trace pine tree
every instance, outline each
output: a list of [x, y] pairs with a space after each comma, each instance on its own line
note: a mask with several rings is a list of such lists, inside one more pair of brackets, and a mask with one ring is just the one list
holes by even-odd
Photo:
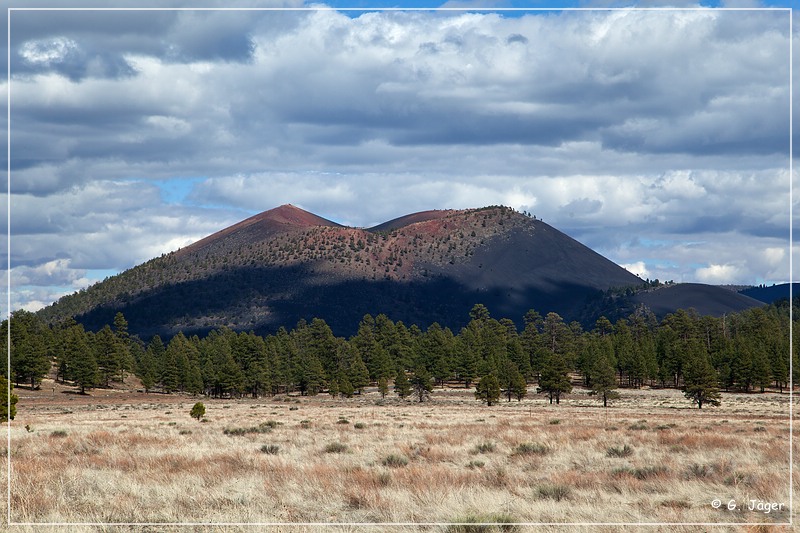
[[521, 373], [518, 373], [513, 376], [511, 384], [511, 391], [515, 399], [520, 401], [527, 396], [528, 392], [527, 382], [524, 377]]
[[10, 419], [13, 420], [16, 415], [16, 405], [18, 402], [18, 397], [11, 392], [11, 387], [9, 382], [4, 376], [0, 375], [0, 397], [2, 400], [0, 403], [0, 422], [5, 422]]
[[[138, 366], [137, 374], [141, 381], [146, 393], [150, 391], [155, 386], [157, 378], [157, 367], [158, 365], [155, 354], [158, 350], [152, 341], [141, 356]], [[161, 347], [163, 350], [163, 345]]]
[[424, 365], [420, 363], [416, 367], [413, 375], [410, 381], [414, 391], [420, 403], [426, 400], [429, 396], [432, 389], [432, 379], [430, 374], [427, 370]]
[[86, 333], [84, 331], [82, 326], [78, 325], [70, 328], [67, 332], [66, 345], [67, 357], [73, 379], [80, 388], [80, 393], [85, 394], [86, 389], [90, 389], [97, 384], [98, 376], [98, 366], [93, 352], [90, 348]]
[[359, 354], [355, 353], [348, 370], [347, 378], [354, 390], [361, 394], [363, 390], [369, 383], [370, 376], [367, 367], [362, 360]]
[[195, 403], [190, 411], [190, 416], [198, 420], [199, 421], [205, 414], [206, 410], [204, 404], [200, 402]]
[[384, 376], [383, 376], [379, 378], [378, 383], [378, 389], [382, 399], [385, 398], [388, 393], [388, 379]]
[[589, 372], [590, 391], [589, 395], [596, 395], [602, 398], [604, 407], [608, 406], [608, 400], [619, 398], [619, 393], [616, 392], [617, 384], [614, 368], [606, 357], [600, 356], [594, 363]]
[[119, 372], [121, 364], [121, 354], [122, 350], [119, 341], [107, 324], [95, 335], [94, 342], [94, 350], [98, 368], [100, 382], [106, 387], [108, 387], [112, 378]]
[[703, 357], [694, 359], [688, 360], [684, 373], [684, 394], [687, 399], [690, 399], [697, 404], [700, 410], [704, 404], [715, 406], [720, 406], [720, 396], [717, 375], [707, 358]]
[[476, 385], [475, 398], [488, 404], [486, 406], [491, 406], [499, 400], [501, 393], [500, 385], [496, 375], [491, 373], [481, 377]]
[[562, 393], [571, 393], [572, 387], [569, 375], [569, 370], [563, 358], [557, 354], [552, 354], [545, 360], [541, 375], [537, 389], [537, 393], [547, 393], [551, 405], [556, 399], [556, 404], [560, 404], [560, 397]]
[[[12, 312], [10, 325], [11, 329], [11, 358], [10, 362], [12, 377], [17, 384], [24, 383], [29, 383], [32, 390], [38, 388], [42, 380], [49, 373], [51, 362], [48, 353], [48, 343], [51, 343], [51, 331], [37, 315], [23, 310]], [[8, 327], [8, 321], [3, 322], [4, 329]], [[5, 352], [6, 343], [3, 343], [3, 352]]]
[[405, 373], [404, 369], [400, 368], [397, 373], [394, 383], [394, 391], [401, 399], [405, 399], [406, 397], [410, 396], [411, 392], [411, 386]]
[[125, 372], [132, 372], [135, 367], [135, 361], [132, 355], [131, 346], [131, 338], [128, 330], [129, 326], [127, 321], [121, 312], [117, 312], [114, 319], [114, 334], [118, 341], [119, 366], [121, 382], [125, 381]]

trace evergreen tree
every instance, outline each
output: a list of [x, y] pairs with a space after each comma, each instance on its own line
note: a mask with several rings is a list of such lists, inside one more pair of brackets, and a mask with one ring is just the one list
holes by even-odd
[[[158, 362], [155, 355], [164, 348], [162, 343], [160, 349], [155, 346], [155, 336], [141, 356], [138, 366], [138, 375], [146, 392], [149, 392], [156, 384], [158, 368]], [[158, 342], [160, 343], [160, 337]]]
[[486, 406], [491, 406], [499, 400], [501, 393], [500, 385], [496, 375], [491, 373], [481, 377], [476, 385], [475, 398], [488, 404]]
[[354, 387], [346, 375], [341, 375], [339, 379], [337, 380], [339, 384], [339, 392], [343, 397], [348, 398], [352, 398], [355, 391]]
[[594, 363], [589, 373], [589, 378], [591, 389], [589, 394], [600, 396], [603, 401], [603, 406], [607, 408], [608, 400], [619, 398], [619, 393], [615, 390], [617, 387], [615, 372], [614, 368], [607, 358], [600, 356]]
[[81, 325], [67, 329], [66, 345], [67, 359], [71, 368], [71, 375], [79, 388], [80, 386], [80, 393], [85, 395], [85, 391], [92, 388], [97, 384], [98, 376], [98, 366], [93, 352], [90, 347], [86, 334]]
[[690, 399], [697, 404], [700, 410], [704, 404], [715, 406], [720, 406], [720, 396], [716, 372], [706, 358], [696, 358], [688, 361], [685, 369], [684, 380], [684, 394], [686, 398]]
[[569, 370], [562, 356], [555, 354], [551, 354], [545, 361], [537, 389], [537, 393], [547, 393], [551, 405], [555, 398], [556, 404], [560, 404], [560, 395], [571, 392], [572, 388], [571, 382], [569, 376]]
[[99, 383], [108, 388], [111, 380], [120, 371], [121, 363], [122, 348], [119, 341], [107, 324], [94, 336], [94, 351], [99, 373]]
[[394, 385], [394, 391], [401, 399], [405, 399], [407, 397], [411, 395], [411, 386], [404, 370], [405, 369], [400, 368], [397, 373], [395, 378]]
[[355, 353], [348, 372], [348, 378], [353, 388], [360, 394], [362, 393], [364, 387], [369, 386], [369, 371], [359, 355]]
[[205, 414], [206, 410], [204, 404], [200, 402], [195, 403], [190, 411], [190, 416], [198, 420], [199, 421]]
[[425, 401], [429, 396], [432, 389], [432, 379], [430, 374], [427, 370], [424, 365], [420, 363], [416, 367], [410, 382], [416, 396], [417, 396], [419, 403]]
[[512, 397], [520, 390], [520, 381], [522, 384], [522, 389], [526, 390], [525, 379], [519, 371], [515, 363], [508, 359], [501, 362], [499, 371], [496, 376], [501, 385], [502, 393], [507, 397], [507, 401], [510, 402]]
[[517, 373], [513, 378], [511, 384], [511, 391], [515, 399], [520, 401], [527, 396], [528, 392], [527, 382], [524, 377], [521, 373]]
[[[11, 359], [10, 363], [13, 379], [17, 384], [24, 383], [29, 383], [32, 390], [38, 388], [42, 380], [49, 373], [51, 362], [48, 353], [48, 344], [52, 342], [50, 330], [37, 315], [23, 310], [12, 312], [10, 321], [11, 333]], [[4, 333], [7, 331], [8, 321], [3, 321]], [[2, 351], [5, 352], [5, 343]]]
[[11, 386], [8, 380], [2, 375], [0, 375], [0, 398], [3, 398], [0, 402], [0, 422], [5, 422], [10, 419], [13, 420], [16, 415], [16, 405], [18, 402], [18, 396], [11, 392]]
[[335, 378], [330, 380], [328, 390], [329, 394], [334, 398], [338, 396], [340, 392], [339, 387], [339, 378], [338, 376]]
[[378, 383], [378, 389], [382, 399], [384, 399], [388, 393], [388, 379], [384, 376], [383, 376], [379, 378]]
[[470, 388], [470, 386], [477, 376], [477, 357], [469, 342], [464, 337], [469, 335], [468, 330], [463, 329], [459, 335], [454, 339], [453, 347], [454, 365], [455, 373], [459, 379], [463, 380], [466, 388]]
[[120, 381], [124, 382], [125, 378], [125, 372], [133, 372], [136, 367], [136, 362], [131, 351], [132, 343], [128, 328], [129, 324], [121, 312], [117, 312], [114, 319], [114, 334], [117, 340], [119, 360]]

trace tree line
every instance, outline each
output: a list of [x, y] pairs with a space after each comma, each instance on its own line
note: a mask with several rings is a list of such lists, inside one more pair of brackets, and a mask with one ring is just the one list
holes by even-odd
[[[423, 401], [435, 386], [475, 387], [475, 397], [491, 405], [501, 399], [520, 400], [528, 394], [529, 384], [555, 404], [579, 381], [605, 403], [617, 396], [617, 387], [679, 387], [700, 407], [718, 402], [718, 391], [765, 391], [768, 387], [783, 391], [789, 381], [789, 302], [785, 301], [721, 317], [700, 316], [692, 310], [679, 310], [659, 320], [645, 309], [612, 323], [603, 316], [587, 331], [577, 322], [566, 323], [557, 313], [527, 312], [521, 330], [510, 318], [494, 319], [487, 308], [479, 303], [471, 310], [469, 323], [456, 333], [435, 323], [424, 330], [381, 315], [365, 315], [351, 338], [336, 337], [323, 319], [301, 320], [291, 331], [281, 327], [275, 334], [263, 336], [220, 328], [203, 337], [178, 334], [167, 341], [156, 336], [146, 342], [129, 333], [126, 318], [118, 312], [113, 323], [93, 333], [72, 319], [50, 327], [37, 315], [21, 310], [11, 315], [11, 376], [6, 376], [6, 361], [2, 361], [2, 374], [18, 386], [38, 387], [55, 366], [56, 380], [72, 383], [82, 392], [95, 387], [107, 387], [135, 373], [146, 392], [203, 394], [212, 397], [267, 396], [282, 393], [321, 394], [350, 397], [361, 393], [368, 386], [377, 386], [383, 397], [391, 392]], [[3, 322], [0, 335], [7, 337], [10, 324]], [[800, 369], [795, 352], [795, 382]]]

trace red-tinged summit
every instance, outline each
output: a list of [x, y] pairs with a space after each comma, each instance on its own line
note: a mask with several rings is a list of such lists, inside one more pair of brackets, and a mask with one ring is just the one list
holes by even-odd
[[341, 227], [341, 225], [319, 216], [304, 210], [291, 204], [285, 204], [262, 213], [244, 221], [252, 220], [257, 221], [271, 221], [283, 224], [306, 228], [316, 226], [326, 226]]
[[320, 226], [333, 227], [341, 227], [341, 225], [290, 204], [285, 204], [253, 216], [202, 239], [176, 253], [180, 257], [210, 247], [222, 242], [228, 243], [234, 241], [239, 245], [245, 245], [269, 239], [277, 234]]

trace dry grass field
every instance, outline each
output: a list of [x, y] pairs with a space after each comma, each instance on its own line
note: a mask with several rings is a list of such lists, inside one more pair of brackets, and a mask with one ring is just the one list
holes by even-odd
[[[54, 391], [47, 381], [40, 392], [17, 390], [21, 398], [11, 430], [11, 523], [221, 523], [230, 525], [188, 527], [194, 531], [361, 531], [365, 526], [279, 526], [255, 528], [238, 523], [472, 523], [476, 522], [557, 523], [737, 523], [722, 529], [710, 526], [634, 526], [625, 531], [747, 531], [790, 530], [766, 525], [789, 521], [788, 455], [789, 451], [788, 394], [724, 395], [722, 407], [697, 410], [675, 390], [620, 391], [624, 397], [606, 410], [579, 390], [552, 407], [539, 397], [487, 407], [474, 400], [469, 390], [436, 389], [428, 403], [402, 402], [392, 395], [383, 402], [374, 390], [350, 400], [285, 396], [265, 399], [215, 400], [177, 396], [96, 391], [86, 397]], [[527, 531], [528, 527], [483, 527], [408, 524], [403, 526], [371, 526], [368, 531]], [[85, 525], [43, 527], [14, 525], [12, 531], [169, 531], [171, 527], [155, 525], [119, 528]], [[196, 400], [206, 403], [206, 421], [199, 422], [188, 415]], [[549, 525], [529, 529], [539, 531], [572, 531], [578, 527]], [[617, 531], [620, 525], [583, 526], [584, 531]], [[739, 509], [726, 509], [732, 499]]]

